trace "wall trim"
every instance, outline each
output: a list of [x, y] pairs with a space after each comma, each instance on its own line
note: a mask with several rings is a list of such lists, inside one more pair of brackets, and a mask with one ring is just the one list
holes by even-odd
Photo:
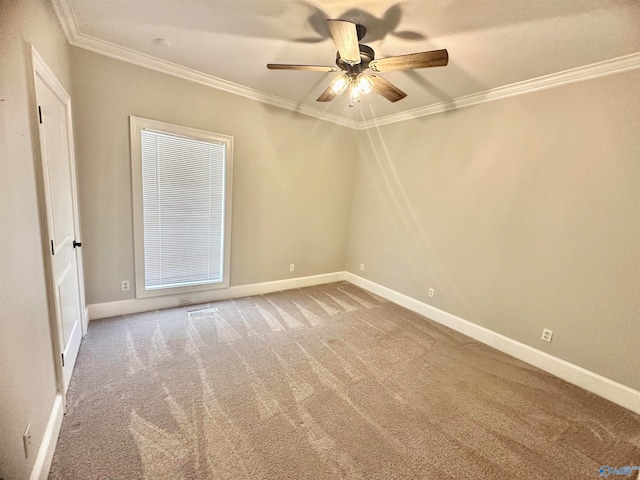
[[90, 319], [89, 314], [89, 310], [87, 306], [86, 305], [83, 314], [82, 332], [82, 336], [83, 338], [86, 334], [88, 329], [89, 319]]
[[30, 476], [30, 480], [46, 480], [49, 474], [57, 441], [61, 427], [64, 413], [64, 404], [62, 392], [58, 392], [56, 396], [37, 456]]
[[[191, 293], [192, 304], [204, 303], [249, 296], [340, 281], [347, 281], [478, 341], [527, 363], [634, 412], [640, 415], [640, 391], [636, 390], [581, 367], [517, 341], [469, 321], [347, 271], [343, 271], [311, 276], [235, 286], [225, 289]], [[170, 296], [127, 300], [88, 305], [90, 320], [176, 307], [179, 306], [179, 297], [184, 295], [168, 295]]]
[[179, 307], [179, 297], [190, 297], [192, 304], [198, 304], [269, 293], [286, 290], [341, 281], [345, 279], [345, 271], [331, 273], [251, 284], [232, 286], [228, 288], [155, 297], [131, 299], [88, 305], [89, 319], [94, 320], [116, 316]]
[[403, 294], [349, 272], [345, 272], [345, 280], [400, 305], [476, 340], [536, 367], [564, 380], [621, 406], [635, 413], [640, 414], [640, 392], [588, 370], [478, 325]]
[[523, 81], [403, 112], [371, 120], [359, 122], [290, 100], [253, 89], [127, 48], [81, 33], [69, 0], [51, 0], [66, 37], [71, 45], [139, 66], [187, 80], [240, 96], [357, 130], [363, 130], [471, 106], [513, 96], [520, 95], [590, 79], [640, 68], [640, 52]]
[[142, 67], [204, 85], [209, 87], [256, 101], [299, 113], [353, 129], [358, 129], [359, 122], [290, 100], [263, 92], [238, 84], [186, 67], [164, 60], [81, 33], [69, 0], [51, 0], [63, 30], [70, 44], [96, 53]]
[[565, 85], [585, 80], [598, 78], [604, 76], [629, 71], [640, 67], [640, 52], [629, 55], [535, 78], [457, 98], [447, 101], [360, 123], [357, 128], [364, 130], [385, 125], [436, 114], [501, 99]]

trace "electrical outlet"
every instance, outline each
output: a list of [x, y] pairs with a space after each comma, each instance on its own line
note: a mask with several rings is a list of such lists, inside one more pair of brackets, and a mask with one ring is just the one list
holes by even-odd
[[432, 298], [433, 298], [435, 294], [435, 290], [432, 288], [430, 288], [428, 292], [428, 296]]
[[552, 341], [553, 331], [550, 330], [545, 328], [542, 333], [541, 338], [542, 340], [550, 343]]
[[189, 297], [179, 297], [179, 304], [180, 306], [189, 305], [191, 304], [191, 298]]
[[290, 264], [289, 269], [290, 272], [294, 272], [295, 268], [295, 264], [291, 263], [293, 264]]
[[362, 271], [366, 270], [365, 269], [365, 265], [364, 264], [360, 264], [359, 270]]
[[130, 289], [130, 282], [127, 280], [123, 280], [121, 286], [122, 284], [122, 291], [129, 291]]
[[30, 424], [28, 424], [23, 435], [23, 442], [24, 448], [25, 458], [28, 458], [30, 453], [32, 437], [30, 429]]

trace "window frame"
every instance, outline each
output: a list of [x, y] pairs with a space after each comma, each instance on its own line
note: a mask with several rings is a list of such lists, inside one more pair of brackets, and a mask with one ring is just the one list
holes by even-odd
[[[232, 206], [233, 166], [233, 151], [234, 137], [227, 135], [182, 126], [135, 116], [130, 116], [131, 169], [135, 272], [135, 288], [136, 298], [145, 298], [226, 288], [230, 286], [230, 263]], [[143, 206], [142, 153], [141, 134], [142, 130], [149, 130], [190, 139], [225, 145], [224, 192], [223, 255], [222, 281], [174, 287], [147, 289], [145, 285], [144, 216]]]

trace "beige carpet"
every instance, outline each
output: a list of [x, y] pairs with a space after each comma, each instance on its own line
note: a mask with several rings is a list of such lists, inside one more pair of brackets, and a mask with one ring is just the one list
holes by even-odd
[[69, 405], [53, 461], [50, 479], [410, 479], [598, 479], [600, 465], [616, 467], [640, 465], [640, 417], [630, 412], [345, 282], [266, 295], [95, 321], [84, 339], [68, 395]]

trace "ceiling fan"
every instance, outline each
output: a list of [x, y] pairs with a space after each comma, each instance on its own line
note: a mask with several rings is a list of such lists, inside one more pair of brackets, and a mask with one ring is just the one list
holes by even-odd
[[444, 49], [376, 59], [374, 50], [369, 46], [359, 43], [364, 37], [367, 29], [362, 25], [345, 20], [327, 19], [328, 24], [331, 35], [337, 47], [336, 62], [337, 67], [314, 65], [266, 64], [268, 69], [281, 70], [303, 70], [323, 72], [335, 72], [342, 71], [341, 75], [335, 78], [316, 101], [323, 102], [329, 102], [348, 89], [351, 107], [358, 103], [363, 96], [373, 91], [378, 93], [390, 101], [395, 103], [408, 95], [377, 74], [387, 72], [431, 67], [446, 66], [448, 62], [448, 51]]

